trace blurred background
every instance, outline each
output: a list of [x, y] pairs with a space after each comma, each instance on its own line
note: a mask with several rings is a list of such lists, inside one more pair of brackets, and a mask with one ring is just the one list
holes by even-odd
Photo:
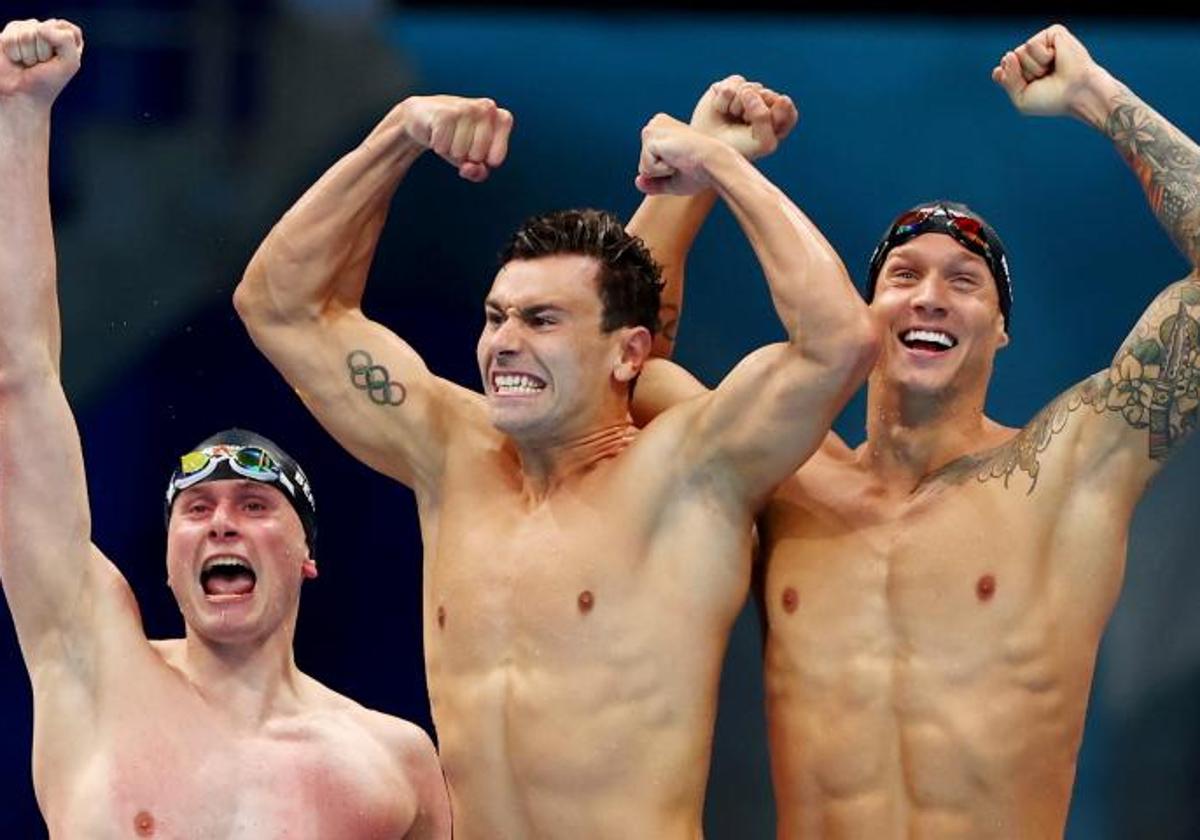
[[[1056, 394], [1106, 363], [1155, 292], [1188, 270], [1146, 207], [1140, 188], [1107, 141], [1077, 122], [1020, 118], [988, 76], [998, 56], [1055, 18], [1068, 24], [1103, 64], [1194, 138], [1200, 136], [1195, 80], [1200, 69], [1200, 19], [1127, 14], [1107, 19], [1066, 7], [1054, 18], [1013, 7], [919, 5], [901, 14], [870, 6], [740, 3], [698, 12], [679, 5], [477, 6], [324, 0], [2, 2], [0, 17], [65, 17], [82, 25], [87, 42], [83, 68], [56, 105], [51, 168], [64, 329], [64, 380], [79, 421], [89, 472], [95, 541], [131, 579], [151, 637], [179, 635], [182, 623], [165, 583], [161, 495], [174, 460], [211, 431], [237, 424], [273, 436], [306, 467], [319, 504], [321, 578], [306, 585], [296, 644], [299, 667], [341, 692], [432, 729], [425, 697], [420, 632], [420, 545], [411, 493], [357, 464], [325, 435], [249, 343], [229, 300], [254, 247], [293, 200], [397, 101], [412, 93], [447, 92], [491, 96], [517, 116], [509, 160], [485, 185], [467, 184], [435, 157], [420, 161], [400, 190], [377, 258], [365, 309], [411, 341], [435, 372], [475, 388], [474, 344], [498, 249], [521, 218], [551, 208], [586, 205], [632, 214], [640, 126], [658, 110], [685, 118], [708, 83], [735, 71], [792, 94], [801, 108], [801, 126], [762, 167], [821, 226], [861, 283], [870, 249], [894, 214], [920, 200], [950, 196], [985, 214], [1007, 242], [1016, 289], [1011, 346], [1000, 354], [988, 410], [1000, 422], [1020, 426]], [[1068, 838], [1200, 838], [1200, 497], [1200, 446], [1194, 440], [1150, 488], [1134, 521], [1125, 590], [1102, 646], [1068, 830]], [[694, 250], [677, 358], [711, 384], [751, 348], [781, 336], [757, 264], [727, 211], [717, 209]], [[739, 622], [726, 664], [706, 817], [711, 838], [771, 838], [774, 824], [765, 748], [756, 620], [750, 607]], [[0, 838], [45, 837], [30, 783], [31, 696], [6, 610], [0, 627]], [[851, 443], [863, 439], [861, 395], [836, 426]]]

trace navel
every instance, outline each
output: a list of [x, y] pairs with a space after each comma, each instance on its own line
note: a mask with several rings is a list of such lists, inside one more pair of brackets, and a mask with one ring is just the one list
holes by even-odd
[[139, 837], [149, 837], [154, 835], [155, 827], [155, 821], [152, 815], [148, 811], [142, 810], [137, 813], [134, 818], [133, 823], [136, 832]]
[[578, 608], [581, 613], [586, 615], [594, 608], [594, 598], [593, 593], [589, 590], [584, 590], [579, 595], [577, 601]]
[[979, 578], [976, 585], [976, 592], [977, 598], [981, 601], [988, 601], [994, 596], [996, 588], [996, 581], [994, 575], [988, 573]]
[[439, 628], [444, 628], [446, 621], [446, 610], [444, 605], [438, 605], [436, 613], [436, 619]]
[[789, 614], [795, 612], [799, 603], [799, 597], [795, 588], [790, 586], [785, 588], [782, 594], [781, 599], [782, 608]]

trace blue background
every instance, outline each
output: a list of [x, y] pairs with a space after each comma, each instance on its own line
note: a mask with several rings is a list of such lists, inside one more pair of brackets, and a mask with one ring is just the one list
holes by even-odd
[[[89, 472], [95, 541], [131, 579], [152, 637], [183, 630], [165, 583], [161, 493], [174, 458], [215, 429], [244, 424], [276, 439], [305, 465], [321, 507], [320, 579], [306, 586], [296, 643], [298, 665], [340, 692], [429, 727], [420, 644], [420, 547], [411, 493], [352, 461], [324, 434], [247, 340], [228, 302], [242, 269], [269, 226], [319, 173], [361, 137], [392, 103], [412, 93], [445, 92], [491, 96], [517, 116], [509, 160], [486, 184], [468, 185], [437, 159], [421, 160], [400, 190], [376, 263], [365, 309], [409, 340], [437, 373], [475, 387], [474, 345], [497, 250], [522, 217], [556, 207], [587, 205], [632, 213], [640, 126], [657, 110], [685, 118], [707, 83], [735, 71], [792, 94], [801, 108], [801, 126], [762, 168], [820, 225], [860, 281], [873, 244], [897, 210], [936, 196], [965, 201], [989, 219], [1007, 243], [1015, 287], [1012, 342], [999, 358], [987, 411], [1003, 424], [1021, 425], [1054, 395], [1106, 363], [1156, 291], [1189, 270], [1148, 211], [1137, 183], [1106, 140], [1075, 121], [1021, 118], [988, 76], [1000, 54], [1050, 21], [1038, 18], [879, 17], [764, 13], [437, 11], [309, 2], [265, 3], [108, 3], [47, 10], [43, 4], [5, 4], [5, 17], [57, 15], [79, 21], [88, 40], [83, 69], [56, 105], [52, 174], [64, 326], [64, 380], [79, 419]], [[1196, 617], [1199, 447], [1193, 442], [1152, 486], [1135, 520], [1125, 591], [1102, 647], [1068, 833], [1070, 838], [1200, 837], [1200, 618]], [[711, 384], [748, 350], [781, 335], [752, 254], [726, 211], [718, 208], [696, 244], [677, 358]], [[707, 812], [709, 837], [764, 838], [773, 834], [756, 632], [750, 611], [739, 621], [726, 667]], [[1105, 66], [1193, 137], [1200, 135], [1194, 80], [1200, 70], [1200, 23], [1086, 18], [1065, 20]], [[29, 780], [30, 697], [10, 619], [0, 625], [0, 838], [44, 836]], [[862, 439], [862, 398], [846, 410], [836, 428], [852, 442]]]

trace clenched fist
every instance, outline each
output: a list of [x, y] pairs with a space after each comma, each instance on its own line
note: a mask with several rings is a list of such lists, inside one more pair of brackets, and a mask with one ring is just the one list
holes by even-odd
[[1041, 31], [1013, 50], [1006, 52], [992, 72], [992, 79], [1002, 86], [1015, 106], [1024, 114], [1038, 115], [1077, 114], [1081, 103], [1095, 86], [1104, 72], [1094, 61], [1082, 43], [1064, 26], [1056, 24]]
[[642, 148], [636, 186], [648, 195], [660, 194], [691, 195], [705, 189], [710, 183], [706, 165], [713, 154], [729, 146], [665, 114], [657, 114], [642, 130]]
[[512, 114], [487, 98], [472, 99], [447, 95], [409, 97], [402, 104], [404, 131], [413, 141], [434, 152], [457, 168], [461, 177], [474, 182], [483, 181], [505, 158], [513, 122]]
[[48, 108], [79, 68], [83, 49], [83, 38], [80, 28], [69, 22], [57, 19], [44, 21], [30, 20], [9, 22], [0, 33], [0, 102], [25, 99]]
[[752, 161], [773, 153], [797, 123], [798, 113], [795, 105], [789, 97], [739, 75], [732, 75], [711, 85], [698, 102], [692, 114], [690, 125], [698, 131], [727, 143], [747, 159]]

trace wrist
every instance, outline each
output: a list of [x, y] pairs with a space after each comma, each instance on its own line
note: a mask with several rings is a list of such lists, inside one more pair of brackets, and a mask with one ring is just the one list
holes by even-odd
[[1093, 64], [1069, 106], [1069, 114], [1096, 129], [1103, 131], [1122, 94], [1128, 93], [1127, 89], [1101, 66]]
[[410, 162], [418, 157], [427, 149], [427, 145], [419, 141], [414, 135], [415, 119], [412, 112], [411, 97], [396, 104], [367, 139], [371, 141], [380, 140], [383, 147], [396, 158]]

